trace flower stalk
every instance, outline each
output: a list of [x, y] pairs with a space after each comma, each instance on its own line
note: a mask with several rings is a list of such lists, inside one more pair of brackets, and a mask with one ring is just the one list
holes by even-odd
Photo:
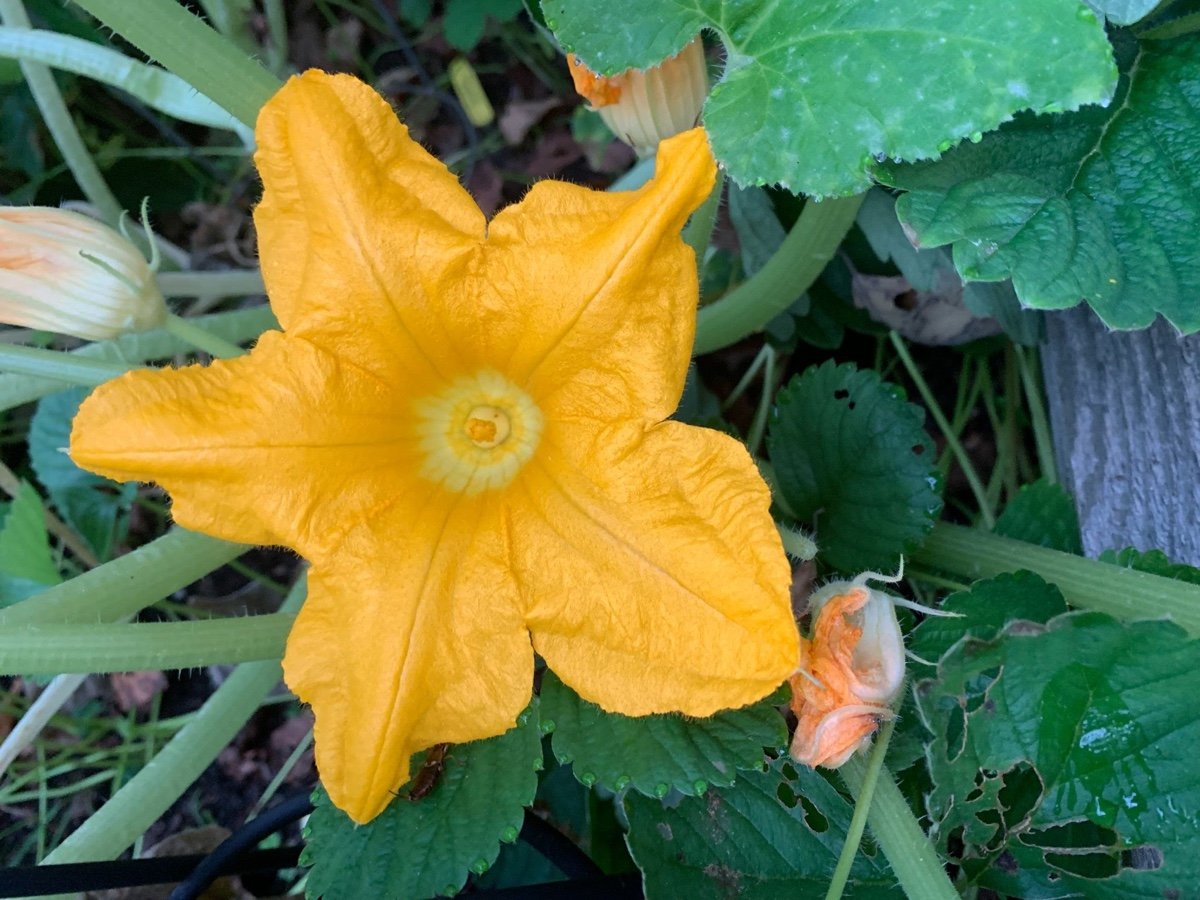
[[698, 316], [694, 356], [723, 348], [761, 330], [776, 316], [783, 312], [812, 285], [832, 258], [851, 227], [865, 195], [807, 202], [796, 222], [776, 252], [761, 270], [721, 299], [701, 309]]
[[190, 320], [170, 313], [167, 318], [164, 325], [167, 332], [216, 358], [233, 358], [241, 355], [245, 352], [241, 347], [210, 332]]
[[102, 359], [88, 358], [58, 351], [12, 345], [0, 345], [0, 371], [52, 379], [59, 383], [52, 390], [62, 390], [65, 384], [95, 386], [125, 373], [132, 367], [123, 363]]

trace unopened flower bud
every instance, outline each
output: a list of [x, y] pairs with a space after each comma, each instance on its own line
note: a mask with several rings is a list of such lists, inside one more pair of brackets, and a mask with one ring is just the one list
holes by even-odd
[[890, 597], [861, 583], [838, 582], [816, 593], [809, 604], [813, 619], [812, 635], [801, 663], [801, 671], [792, 678], [793, 699], [792, 704], [798, 723], [791, 747], [791, 757], [806, 765], [835, 768], [846, 762], [873, 734], [881, 720], [892, 715], [891, 706], [902, 688], [905, 670], [903, 639]]
[[86, 216], [63, 209], [43, 207], [0, 207], [0, 322], [58, 332], [92, 340], [110, 339], [131, 331], [143, 331], [163, 325], [168, 311], [151, 269], [139, 250], [118, 232]]
[[708, 78], [702, 42], [698, 36], [678, 54], [646, 70], [630, 69], [613, 76], [601, 76], [592, 72], [571, 53], [567, 58], [577, 92], [586, 99], [615, 134], [642, 155], [652, 153], [660, 141], [694, 127], [708, 93]]

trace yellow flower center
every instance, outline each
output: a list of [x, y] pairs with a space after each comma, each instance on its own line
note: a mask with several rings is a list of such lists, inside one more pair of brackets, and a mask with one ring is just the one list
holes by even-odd
[[532, 455], [540, 440], [543, 423], [541, 412], [525, 392], [494, 371], [486, 370], [457, 380], [441, 392], [421, 399], [415, 406], [419, 442], [425, 456], [420, 475], [452, 491], [473, 494], [501, 488], [509, 484]]

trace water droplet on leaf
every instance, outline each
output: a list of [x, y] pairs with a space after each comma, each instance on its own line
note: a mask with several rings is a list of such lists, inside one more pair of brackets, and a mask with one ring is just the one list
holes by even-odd
[[556, 723], [551, 719], [543, 719], [540, 723], [539, 727], [542, 734], [548, 734], [554, 731], [556, 727]]
[[661, 799], [666, 796], [670, 789], [669, 785], [665, 783], [658, 783], [654, 789], [654, 793], [657, 798]]
[[708, 786], [707, 782], [701, 779], [697, 779], [692, 786], [698, 796], [707, 792]]
[[969, 136], [969, 140], [973, 143], [977, 144], [982, 140], [983, 134], [979, 131], [974, 131]]
[[948, 139], [940, 142], [937, 146], [938, 152], [946, 152], [952, 147], [954, 142]]
[[519, 829], [513, 826], [507, 826], [501, 833], [501, 841], [505, 843], [513, 843], [519, 837]]
[[470, 867], [470, 871], [477, 875], [482, 875], [491, 867], [487, 859], [479, 858], [472, 863]]
[[626, 775], [620, 775], [615, 783], [615, 789], [619, 791], [627, 787], [631, 782], [631, 777]]
[[585, 786], [589, 788], [595, 784], [597, 780], [597, 776], [591, 772], [584, 772], [579, 777], [579, 781]]

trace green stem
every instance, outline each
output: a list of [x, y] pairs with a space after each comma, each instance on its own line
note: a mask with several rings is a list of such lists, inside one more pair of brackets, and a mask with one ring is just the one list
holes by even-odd
[[732, 344], [751, 334], [761, 331], [775, 316], [783, 312], [812, 285], [834, 255], [853, 224], [864, 194], [852, 197], [831, 199], [820, 202], [810, 200], [776, 252], [761, 270], [723, 298], [701, 309], [698, 315], [694, 355], [710, 352]]
[[244, 124], [253, 128], [260, 108], [281, 86], [281, 82], [261, 65], [174, 0], [139, 0], [135, 4], [125, 0], [74, 0], [77, 4], [150, 57], [185, 80]]
[[195, 668], [215, 664], [280, 659], [293, 616], [274, 614], [175, 622], [158, 622], [131, 624], [57, 624], [0, 628], [0, 675], [21, 675], [43, 677], [59, 675]]
[[749, 387], [755, 377], [766, 361], [767, 355], [774, 351], [770, 344], [764, 344], [754, 358], [742, 377], [722, 403], [721, 410], [726, 411], [734, 404]]
[[758, 405], [747, 436], [747, 447], [752, 456], [757, 455], [759, 447], [764, 436], [770, 411], [772, 407], [776, 385], [775, 371], [776, 355], [774, 348], [768, 347], [762, 382], [762, 391]]
[[881, 728], [866, 763], [865, 774], [856, 795], [856, 804], [839, 859], [826, 893], [826, 900], [840, 900], [848, 882], [852, 867], [858, 852], [879, 777], [895, 725], [895, 719], [889, 719]]
[[[72, 359], [95, 359], [122, 360], [132, 366], [150, 359], [162, 359], [191, 348], [162, 328], [154, 331], [125, 335], [114, 340], [88, 344], [67, 354]], [[252, 339], [276, 324], [272, 311], [265, 306], [197, 317], [193, 321], [205, 330], [236, 343]], [[64, 389], [63, 381], [53, 378], [14, 373], [0, 375], [0, 410], [5, 410]]]
[[57, 389], [62, 390], [66, 384], [95, 386], [127, 372], [132, 367], [122, 363], [105, 360], [85, 358], [74, 354], [15, 345], [0, 345], [0, 371], [48, 378], [59, 382]]
[[223, 541], [205, 535], [176, 528], [151, 543], [21, 602], [0, 611], [0, 626], [111, 622], [135, 613], [182, 588], [246, 551], [248, 547]]
[[199, 272], [194, 271], [162, 272], [157, 274], [156, 281], [161, 292], [168, 297], [199, 297], [205, 299], [263, 294], [265, 290], [261, 270], [242, 270]]
[[1200, 636], [1200, 586], [1061, 552], [1006, 538], [983, 531], [940, 522], [919, 550], [911, 556], [912, 562], [973, 580], [1019, 570], [1028, 570], [1057, 585], [1069, 605], [1100, 611], [1121, 619], [1169, 618], [1193, 636]]
[[[192, 720], [177, 733], [157, 756], [57, 848], [43, 860], [42, 864], [56, 864], [116, 858], [174, 803], [232, 739], [279, 681], [282, 673], [279, 662], [244, 663], [212, 694]], [[280, 612], [295, 612], [305, 597], [304, 581], [301, 577]]]
[[889, 338], [898, 356], [936, 423], [964, 474], [980, 508], [981, 516], [989, 529], [994, 525], [995, 519], [984, 488], [975, 469], [957, 436], [941, 410], [929, 387], [908, 351], [906, 344], [897, 332], [891, 331]]
[[1041, 382], [1026, 357], [1024, 348], [1015, 346], [1014, 350], [1022, 384], [1029, 410], [1041, 476], [1051, 483], [1058, 483], [1056, 464], [1048, 418], [1043, 400]]
[[[114, 227], [118, 224], [122, 211], [121, 205], [107, 185], [77, 129], [49, 68], [43, 64], [21, 61], [20, 67], [45, 123], [75, 180], [87, 198], [96, 208], [105, 222]], [[21, 0], [0, 0], [0, 18], [7, 27], [23, 29], [32, 27]]]
[[[874, 792], [874, 799], [868, 815], [868, 824], [906, 895], [913, 900], [960, 900], [959, 895], [946, 873], [941, 859], [920, 826], [889, 772], [881, 766]], [[853, 795], [860, 803], [867, 787], [868, 772], [867, 765], [860, 757], [853, 757], [838, 770], [842, 778]]]
[[808, 561], [814, 559], [818, 552], [817, 544], [807, 535], [801, 531], [776, 523], [777, 530], [780, 536], [783, 547], [788, 556], [801, 561]]
[[245, 351], [238, 345], [220, 338], [189, 320], [169, 313], [165, 323], [165, 328], [169, 333], [218, 359], [228, 359], [243, 355]]
[[682, 238], [694, 252], [698, 272], [702, 272], [716, 222], [724, 187], [724, 173], [718, 170], [712, 191], [706, 200], [692, 215], [682, 233]]

